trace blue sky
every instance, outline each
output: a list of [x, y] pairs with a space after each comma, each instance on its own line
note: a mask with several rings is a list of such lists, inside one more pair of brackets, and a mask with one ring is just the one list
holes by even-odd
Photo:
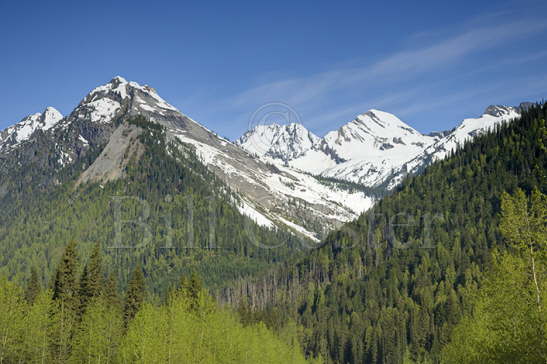
[[542, 0], [460, 1], [292, 1], [278, 0], [274, 2], [246, 1], [199, 2], [133, 1], [20, 1], [0, 1], [0, 129], [4, 128], [25, 116], [51, 105], [68, 114], [90, 90], [117, 75], [154, 87], [163, 98], [191, 117], [224, 136], [234, 139], [248, 128], [250, 115], [261, 106], [270, 102], [284, 102], [298, 112], [301, 122], [318, 135], [338, 127], [371, 108], [392, 112], [421, 132], [449, 129], [464, 118], [480, 115], [488, 104], [516, 104], [526, 100], [535, 101], [547, 98], [547, 2]]

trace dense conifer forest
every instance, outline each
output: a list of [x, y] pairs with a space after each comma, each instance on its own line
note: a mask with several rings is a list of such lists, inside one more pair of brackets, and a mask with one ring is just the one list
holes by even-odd
[[[304, 326], [306, 335], [301, 342], [308, 355], [321, 355], [329, 363], [417, 363], [440, 362], [442, 349], [451, 342], [451, 336], [456, 326], [453, 342], [446, 350], [447, 362], [484, 363], [530, 362], [543, 363], [547, 359], [546, 336], [547, 310], [532, 301], [535, 296], [529, 262], [530, 254], [535, 255], [536, 279], [543, 288], [537, 291], [545, 295], [546, 273], [545, 246], [547, 239], [545, 231], [547, 179], [547, 105], [538, 105], [525, 112], [521, 119], [501, 127], [466, 144], [446, 160], [432, 164], [423, 175], [408, 179], [394, 194], [385, 198], [357, 220], [330, 234], [322, 246], [304, 259], [296, 259], [253, 280], [243, 280], [218, 293], [223, 301], [240, 305], [248, 320], [262, 320], [274, 327], [289, 316]], [[527, 221], [525, 196], [533, 196], [537, 222], [534, 233], [526, 237], [534, 246], [520, 251], [513, 246], [514, 235], [500, 228], [502, 195], [508, 201], [507, 193], [518, 196], [520, 207], [512, 209], [521, 213], [511, 224]], [[506, 357], [500, 355], [496, 360], [478, 356], [483, 350], [519, 347], [524, 340], [530, 349], [529, 357], [517, 351]], [[490, 324], [508, 325], [517, 316], [513, 334], [497, 338]], [[529, 331], [525, 333], [518, 330], [530, 324]], [[545, 306], [545, 299], [538, 299], [541, 306]]]

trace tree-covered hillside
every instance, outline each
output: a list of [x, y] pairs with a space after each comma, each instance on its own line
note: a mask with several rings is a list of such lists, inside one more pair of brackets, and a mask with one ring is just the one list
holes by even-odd
[[[165, 291], [170, 282], [184, 272], [198, 271], [209, 286], [250, 274], [297, 251], [299, 240], [289, 233], [260, 227], [239, 212], [235, 206], [238, 198], [197, 159], [190, 148], [174, 140], [167, 140], [162, 127], [141, 118], [124, 122], [142, 131], [132, 143], [139, 143], [140, 152], [124, 156], [126, 160], [121, 168], [122, 177], [108, 182], [90, 179], [82, 182], [82, 173], [100, 155], [100, 149], [95, 152], [92, 159], [87, 158], [67, 168], [57, 186], [43, 190], [35, 186], [21, 186], [20, 192], [3, 201], [2, 212], [6, 217], [0, 224], [0, 272], [17, 281], [25, 281], [30, 275], [31, 268], [36, 268], [41, 283], [46, 283], [64, 246], [71, 241], [77, 241], [82, 256], [89, 256], [94, 243], [100, 243], [107, 269], [117, 275], [123, 287], [128, 274], [138, 262], [142, 265], [148, 286], [155, 291]], [[101, 169], [94, 165], [94, 171], [112, 173]], [[271, 245], [276, 249], [262, 249]]]
[[304, 259], [296, 259], [253, 280], [242, 280], [219, 294], [224, 301], [242, 304], [251, 321], [255, 318], [265, 319], [273, 326], [285, 316], [292, 316], [308, 329], [302, 344], [308, 354], [320, 354], [331, 363], [385, 363], [438, 362], [441, 348], [449, 342], [452, 329], [470, 308], [470, 297], [482, 283], [485, 272], [492, 266], [492, 249], [505, 249], [507, 244], [499, 229], [500, 199], [504, 192], [514, 193], [518, 187], [528, 194], [534, 188], [547, 193], [547, 105], [537, 105], [524, 112], [521, 118], [477, 138], [463, 146], [446, 160], [440, 161], [427, 168], [423, 175], [408, 179], [394, 194], [385, 198], [357, 220], [330, 234], [322, 246]]

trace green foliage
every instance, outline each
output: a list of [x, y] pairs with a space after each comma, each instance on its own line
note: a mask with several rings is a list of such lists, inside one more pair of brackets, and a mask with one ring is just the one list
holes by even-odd
[[117, 306], [112, 306], [104, 297], [98, 297], [93, 299], [90, 303], [74, 336], [72, 349], [69, 362], [74, 363], [114, 363], [119, 344], [120, 339], [123, 333], [123, 329], [122, 314]]
[[516, 256], [505, 254], [498, 256], [493, 270], [476, 294], [473, 311], [462, 320], [455, 329], [450, 343], [443, 351], [443, 360], [447, 363], [484, 363], [488, 364], [507, 363], [544, 363], [547, 359], [547, 307], [546, 303], [547, 275], [547, 262], [545, 255], [547, 240], [547, 196], [534, 188], [529, 199], [521, 189], [517, 189], [512, 196], [506, 193], [502, 195], [500, 231], [503, 235], [516, 249]]
[[[113, 305], [106, 294], [90, 299], [81, 320], [68, 321], [69, 316], [62, 310], [65, 305], [62, 296], [53, 301], [51, 291], [40, 292], [32, 303], [26, 302], [22, 288], [4, 278], [0, 279], [0, 363], [146, 363], [242, 363], [312, 363], [304, 358], [295, 336], [295, 327], [287, 327], [282, 338], [269, 331], [264, 324], [242, 325], [235, 314], [219, 307], [203, 289], [199, 289], [198, 279], [194, 278], [187, 280], [191, 285], [172, 292], [166, 303], [160, 305], [144, 302], [124, 329], [124, 314], [118, 305]], [[139, 280], [138, 269], [133, 276], [132, 282]], [[320, 359], [312, 362], [320, 364]]]
[[543, 194], [536, 188], [533, 191], [529, 199], [523, 190], [517, 189], [513, 196], [506, 193], [503, 194], [501, 202], [501, 220], [500, 229], [505, 238], [518, 249], [527, 252], [531, 251], [535, 253], [544, 254], [547, 250], [547, 195]]
[[172, 295], [166, 306], [144, 305], [131, 324], [120, 349], [121, 362], [142, 363], [253, 363], [306, 363], [296, 343], [288, 344], [275, 336], [262, 324], [244, 327], [231, 312], [216, 309], [213, 303], [201, 291], [199, 300], [200, 304], [198, 309], [193, 308], [191, 300], [186, 294], [179, 292]]
[[4, 278], [0, 276], [0, 363], [7, 362], [16, 362], [19, 356], [19, 350], [18, 345], [22, 340], [24, 333], [25, 302], [22, 290], [16, 285], [8, 281]]
[[539, 273], [543, 276], [542, 284], [543, 298], [539, 311], [536, 302], [535, 287], [530, 275], [528, 259], [504, 254], [497, 258], [496, 265], [476, 294], [472, 313], [464, 317], [455, 329], [450, 343], [443, 351], [443, 363], [450, 364], [495, 364], [510, 363], [543, 364], [547, 359], [547, 309], [545, 292], [547, 288], [545, 281], [547, 270], [545, 264], [538, 266]]

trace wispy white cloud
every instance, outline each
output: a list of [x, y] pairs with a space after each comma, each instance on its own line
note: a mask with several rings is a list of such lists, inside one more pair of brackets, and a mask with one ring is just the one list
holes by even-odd
[[[302, 77], [281, 79], [250, 88], [224, 101], [223, 106], [234, 110], [242, 110], [244, 114], [264, 103], [272, 101], [282, 101], [306, 113], [305, 122], [319, 127], [331, 121], [336, 121], [341, 117], [362, 112], [371, 107], [399, 105], [403, 102], [411, 100], [423, 87], [398, 90], [396, 85], [406, 80], [419, 79], [421, 75], [435, 72], [443, 68], [463, 61], [477, 53], [496, 48], [500, 48], [512, 41], [541, 32], [547, 28], [547, 22], [543, 21], [518, 20], [506, 22], [493, 22], [491, 17], [487, 17], [490, 23], [464, 31], [433, 43], [410, 49], [400, 50], [374, 63], [358, 67], [343, 67]], [[379, 94], [357, 102], [330, 107], [328, 113], [317, 113], [322, 107], [340, 92], [374, 94], [378, 90]], [[525, 55], [496, 61], [508, 63], [518, 63], [530, 61], [543, 57], [545, 52], [532, 55]], [[424, 109], [425, 105], [413, 104], [404, 110], [408, 113]], [[459, 96], [455, 94], [452, 99], [457, 100]]]
[[411, 50], [399, 51], [371, 65], [360, 67], [343, 68], [315, 74], [305, 77], [282, 79], [255, 87], [244, 91], [229, 100], [229, 104], [235, 107], [251, 106], [272, 100], [280, 100], [296, 106], [309, 102], [315, 102], [319, 103], [331, 93], [343, 88], [347, 88], [364, 83], [369, 83], [381, 79], [384, 83], [394, 80], [408, 79], [450, 64], [456, 63], [472, 53], [493, 48], [532, 33], [536, 33], [547, 28], [546, 23], [521, 20], [502, 24], [497, 24], [469, 30], [434, 44]]
[[[544, 35], [547, 28], [547, 20], [539, 18], [512, 18], [510, 13], [497, 13], [474, 18], [461, 26], [459, 32], [448, 28], [440, 31], [408, 36], [402, 43], [406, 45], [376, 60], [349, 59], [334, 66], [329, 70], [298, 77], [282, 77], [280, 71], [255, 76], [256, 84], [222, 99], [220, 92], [212, 96], [210, 87], [192, 94], [192, 98], [176, 104], [203, 123], [208, 121], [213, 129], [222, 129], [229, 123], [228, 137], [235, 138], [246, 130], [251, 116], [257, 108], [268, 102], [282, 102], [288, 104], [300, 114], [302, 122], [318, 135], [337, 128], [357, 115], [371, 108], [382, 109], [394, 113], [423, 131], [441, 128], [419, 121], [426, 115], [441, 113], [441, 119], [447, 108], [454, 110], [460, 105], [472, 111], [486, 106], [486, 102], [504, 102], [503, 95], [516, 94], [515, 98], [540, 97], [546, 90], [531, 79], [528, 87], [518, 79], [530, 73], [509, 72], [507, 77], [503, 76], [504, 71], [522, 69], [524, 64], [541, 61], [547, 57], [547, 50], [538, 49], [529, 53], [514, 52], [520, 41]], [[486, 75], [492, 75], [491, 81], [477, 83], [477, 79], [485, 79]], [[534, 85], [535, 92], [526, 92]], [[512, 85], [510, 91], [506, 85]]]

